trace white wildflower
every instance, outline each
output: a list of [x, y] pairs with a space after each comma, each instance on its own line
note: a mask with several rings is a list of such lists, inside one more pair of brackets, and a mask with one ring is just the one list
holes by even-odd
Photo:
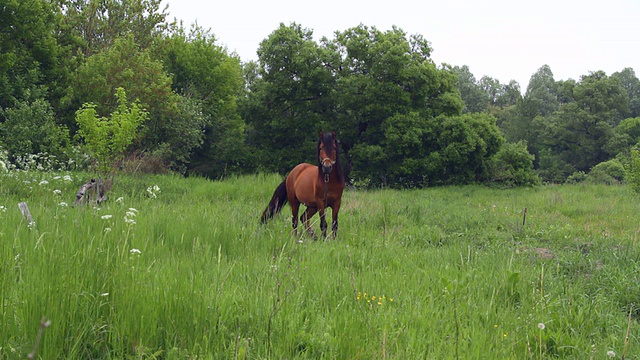
[[133, 212], [138, 213], [138, 210], [134, 208], [128, 208], [128, 212], [129, 211]]
[[141, 251], [139, 249], [133, 248], [130, 251], [131, 254], [141, 254]]
[[607, 352], [607, 354], [608, 356], [613, 358], [614, 356], [615, 358], [616, 354], [615, 352], [610, 350], [610, 351]]
[[108, 214], [106, 215], [102, 215], [101, 218], [106, 220], [112, 218], [112, 215], [108, 215]]
[[0, 211], [5, 212], [7, 211], [7, 208], [5, 206], [1, 206], [0, 204]]
[[46, 185], [50, 183], [46, 180], [43, 180], [39, 182], [39, 185]]
[[72, 181], [72, 177], [69, 175], [65, 175], [63, 178], [63, 180], [68, 181]]
[[538, 327], [540, 330], [544, 330], [545, 329], [545, 325], [544, 323], [540, 323], [539, 322]]
[[157, 197], [157, 193], [160, 193], [160, 189], [159, 186], [155, 185], [151, 186], [150, 185], [147, 189], [147, 193], [148, 193], [150, 197], [155, 198]]
[[131, 211], [128, 211], [125, 213], [127, 217], [136, 217], [136, 213]]
[[132, 225], [137, 223], [136, 222], [134, 219], [131, 219], [127, 217], [124, 218], [125, 223], [132, 224]]
[[57, 195], [61, 195], [62, 194], [61, 190], [57, 189], [53, 190], [53, 193]]
[[123, 201], [123, 197], [120, 197], [116, 199], [115, 202], [117, 203], [121, 203]]
[[113, 230], [109, 227], [106, 227], [104, 230], [104, 232], [108, 233], [109, 232]]
[[107, 292], [103, 293], [99, 296], [104, 297], [105, 297], [109, 295], [109, 294], [110, 293]]
[[57, 205], [62, 207], [66, 207], [69, 205], [65, 202], [61, 202]]

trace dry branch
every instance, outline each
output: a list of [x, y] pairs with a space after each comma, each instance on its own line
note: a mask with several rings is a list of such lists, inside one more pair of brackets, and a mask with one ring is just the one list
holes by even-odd
[[73, 204], [73, 206], [83, 203], [88, 203], [94, 200], [98, 205], [102, 202], [107, 200], [105, 193], [110, 188], [111, 180], [104, 181], [100, 178], [98, 180], [92, 179], [88, 182], [82, 185], [76, 194], [76, 199]]

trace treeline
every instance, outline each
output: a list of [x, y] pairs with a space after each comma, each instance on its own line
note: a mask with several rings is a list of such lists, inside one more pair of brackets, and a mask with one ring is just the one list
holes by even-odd
[[[350, 180], [359, 185], [406, 187], [485, 182], [508, 186], [592, 179], [609, 182], [621, 181], [633, 160], [632, 149], [640, 140], [640, 82], [630, 67], [612, 75], [596, 71], [575, 80], [555, 81], [550, 68], [544, 65], [532, 77], [523, 96], [518, 83], [501, 84], [488, 76], [477, 81], [466, 66], [436, 65], [431, 58], [431, 45], [420, 35], [409, 35], [399, 28], [383, 31], [363, 25], [335, 33], [334, 38], [313, 39], [311, 30], [294, 23], [278, 27], [262, 41], [257, 51], [258, 61], [244, 62], [219, 44], [210, 30], [169, 20], [159, 0], [0, 0], [0, 162], [22, 165], [32, 153], [62, 166], [82, 166], [116, 160], [112, 165], [122, 170], [159, 172], [168, 170], [217, 178], [232, 174], [265, 171], [284, 173], [301, 161], [313, 161], [316, 135], [320, 129], [337, 129]], [[131, 143], [107, 142], [95, 145], [81, 126], [88, 120], [87, 109], [95, 113], [95, 130], [116, 124], [138, 124]], [[86, 157], [94, 148], [110, 154], [126, 144], [120, 157]], [[127, 109], [144, 109], [137, 122], [116, 121], [132, 113]]]

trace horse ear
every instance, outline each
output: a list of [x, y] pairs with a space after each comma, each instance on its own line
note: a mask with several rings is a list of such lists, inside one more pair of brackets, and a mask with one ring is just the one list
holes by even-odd
[[319, 138], [322, 139], [324, 135], [323, 131], [321, 129], [319, 132]]
[[333, 129], [332, 134], [333, 138], [335, 139], [337, 136], [335, 129], [334, 131]]

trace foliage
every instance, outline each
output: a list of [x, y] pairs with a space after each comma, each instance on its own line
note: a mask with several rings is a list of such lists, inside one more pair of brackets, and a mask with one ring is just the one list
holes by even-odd
[[458, 78], [457, 86], [464, 104], [463, 113], [467, 113], [482, 112], [487, 110], [490, 100], [490, 95], [482, 89], [475, 77], [471, 72], [468, 66], [465, 65], [461, 67], [455, 65], [452, 69], [456, 74]]
[[166, 139], [183, 139], [171, 147], [171, 157], [185, 165], [185, 170], [215, 178], [225, 175], [225, 171], [238, 172], [240, 165], [244, 165], [246, 150], [244, 146], [244, 123], [238, 114], [237, 104], [238, 96], [242, 87], [242, 70], [238, 57], [228, 54], [226, 49], [217, 44], [214, 36], [208, 31], [194, 25], [188, 34], [183, 27], [172, 27], [170, 34], [156, 43], [154, 51], [163, 62], [166, 72], [172, 74], [172, 89], [183, 97], [179, 109], [179, 115], [167, 127]]
[[[66, 73], [65, 51], [59, 44], [55, 35], [57, 20], [53, 6], [46, 0], [34, 0], [27, 3], [19, 0], [3, 0], [0, 9], [0, 74], [0, 108], [11, 108], [17, 106], [20, 101], [32, 102], [38, 99], [43, 99], [52, 92], [57, 93], [58, 88], [64, 81]], [[0, 116], [0, 122], [4, 119]]]
[[627, 93], [629, 101], [629, 117], [640, 117], [640, 79], [637, 78], [633, 69], [628, 67], [619, 72], [614, 72], [610, 77], [617, 79], [620, 85]]
[[629, 166], [627, 170], [627, 179], [632, 188], [636, 193], [640, 193], [640, 150], [636, 147], [631, 150], [631, 157]]
[[241, 111], [248, 127], [247, 140], [248, 145], [255, 149], [258, 165], [270, 171], [287, 172], [300, 161], [313, 161], [316, 136], [334, 115], [331, 110], [335, 105], [333, 94], [336, 80], [329, 66], [330, 56], [334, 56], [330, 51], [322, 48], [312, 39], [312, 31], [294, 23], [289, 26], [282, 24], [261, 43], [257, 53], [260, 62], [259, 77], [252, 82], [244, 100]]
[[539, 166], [538, 173], [543, 182], [560, 184], [565, 182], [568, 176], [578, 171], [572, 165], [565, 162], [557, 155], [553, 154], [551, 150], [546, 148], [539, 151]]
[[144, 48], [148, 48], [166, 27], [167, 5], [160, 11], [161, 0], [52, 0], [51, 2], [60, 8], [63, 15], [63, 25], [66, 32], [78, 46], [77, 51], [85, 57], [100, 53], [114, 45], [117, 39], [122, 37], [131, 36], [135, 42]]
[[382, 124], [385, 137], [380, 147], [359, 145], [352, 150], [354, 162], [354, 177], [357, 181], [369, 183], [373, 185], [382, 183], [388, 186], [399, 187], [470, 183], [487, 177], [491, 157], [498, 152], [504, 141], [495, 123], [495, 119], [485, 114], [468, 114], [457, 116], [448, 116], [442, 115], [434, 119], [426, 119], [417, 113], [411, 113], [406, 116], [400, 115], [390, 118]]
[[610, 185], [618, 184], [622, 183], [625, 179], [626, 172], [624, 166], [620, 161], [616, 159], [612, 159], [598, 164], [590, 171], [587, 177], [586, 181], [593, 183], [600, 183]]
[[522, 141], [517, 143], [506, 143], [501, 146], [500, 149], [491, 159], [488, 172], [488, 180], [492, 183], [496, 183], [506, 187], [540, 185], [540, 179], [538, 175], [534, 170], [533, 165], [534, 156], [528, 153], [526, 142]]
[[148, 118], [148, 113], [137, 103], [128, 104], [124, 88], [118, 88], [115, 95], [118, 102], [118, 108], [108, 117], [100, 117], [96, 110], [96, 106], [92, 104], [86, 104], [76, 113], [76, 118], [79, 128], [77, 136], [83, 140], [87, 149], [98, 163], [98, 167], [103, 173], [113, 169], [114, 164], [123, 159], [126, 151], [138, 135], [138, 130]]
[[6, 118], [4, 122], [0, 124], [0, 143], [12, 159], [33, 154], [48, 154], [62, 161], [66, 159], [70, 144], [69, 131], [64, 127], [56, 124], [53, 111], [47, 100], [39, 99], [32, 102], [21, 101], [16, 103], [15, 107], [0, 111], [0, 117]]

